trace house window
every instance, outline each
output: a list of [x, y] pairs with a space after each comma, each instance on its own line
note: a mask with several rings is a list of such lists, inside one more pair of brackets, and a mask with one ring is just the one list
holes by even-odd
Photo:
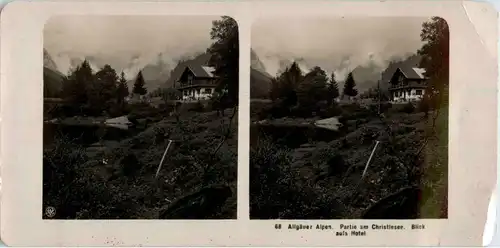
[[200, 95], [200, 89], [197, 89], [197, 94]]
[[205, 94], [211, 94], [212, 93], [212, 89], [205, 89]]
[[416, 95], [421, 96], [422, 94], [422, 90], [416, 90]]

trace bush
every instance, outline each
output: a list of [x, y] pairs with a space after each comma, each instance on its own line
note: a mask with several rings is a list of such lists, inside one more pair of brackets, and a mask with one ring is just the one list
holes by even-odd
[[262, 114], [261, 112], [260, 116], [264, 117], [263, 116], [275, 118], [281, 118], [290, 115], [290, 110], [283, 102], [279, 101], [274, 101], [276, 102], [272, 102], [270, 107], [262, 109]]
[[138, 119], [156, 116], [159, 116], [163, 114], [161, 110], [157, 109], [146, 103], [135, 103], [137, 104], [133, 104], [129, 105], [130, 111], [129, 115], [128, 113], [128, 118], [131, 119]]
[[[391, 103], [381, 103], [380, 106], [380, 112], [382, 113], [387, 112], [390, 108], [391, 110], [392, 105]], [[378, 113], [379, 108], [378, 104], [370, 104], [369, 107], [370, 111], [375, 112], [373, 113]]]
[[[263, 137], [251, 148], [250, 155], [250, 214], [252, 219], [274, 219], [278, 218], [285, 219], [315, 219], [336, 218], [344, 215], [345, 207], [333, 196], [327, 192], [319, 191], [314, 185], [302, 183], [292, 165], [292, 151], [284, 147], [277, 146], [268, 138]], [[328, 172], [333, 174], [339, 170], [345, 169], [342, 159], [332, 156], [328, 164]]]
[[188, 111], [201, 112], [203, 112], [205, 110], [205, 106], [200, 102], [202, 101], [197, 101], [199, 102], [195, 102], [197, 103], [193, 105], [195, 106], [190, 107]]
[[343, 120], [347, 120], [366, 119], [372, 117], [376, 115], [376, 112], [373, 112], [368, 109], [364, 108], [357, 104], [348, 104], [350, 105], [345, 105], [341, 106]]
[[304, 107], [299, 105], [299, 106], [292, 107], [290, 110], [290, 115], [291, 117], [306, 118], [312, 117], [313, 115], [314, 110], [310, 108]]
[[338, 116], [342, 114], [342, 110], [341, 109], [338, 105], [334, 104], [335, 105], [332, 105], [320, 110], [318, 113], [318, 115], [322, 118], [328, 118]]
[[430, 105], [428, 99], [422, 99], [422, 100], [418, 102], [417, 107], [417, 111], [419, 112], [423, 112], [428, 113], [426, 112], [430, 111]]
[[413, 103], [409, 102], [405, 104], [404, 104], [401, 110], [401, 112], [409, 114], [414, 112], [415, 110], [415, 105], [414, 107]]
[[54, 147], [50, 150], [44, 152], [43, 165], [43, 203], [44, 209], [49, 206], [56, 208], [56, 214], [55, 218], [65, 219], [70, 218], [78, 218], [83, 211], [89, 212], [91, 216], [96, 217], [103, 216], [107, 211], [105, 207], [113, 194], [110, 194], [106, 187], [102, 187], [98, 177], [89, 172], [89, 167], [90, 163], [98, 163], [93, 161], [87, 161], [88, 159], [83, 148], [73, 143], [68, 138], [60, 137], [55, 141]]

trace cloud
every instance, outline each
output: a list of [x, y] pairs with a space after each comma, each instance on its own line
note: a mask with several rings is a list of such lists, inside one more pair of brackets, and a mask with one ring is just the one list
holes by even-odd
[[125, 69], [131, 70], [130, 66], [140, 67], [152, 62], [158, 61], [158, 56], [167, 63], [172, 63], [181, 57], [199, 53], [205, 51], [211, 43], [210, 32], [213, 20], [219, 19], [219, 16], [92, 16], [57, 16], [52, 18], [46, 23], [44, 33], [44, 46], [62, 72], [67, 72], [70, 66], [69, 61], [73, 58], [79, 58], [92, 57], [99, 60], [98, 64], [107, 63], [120, 70]]
[[403, 57], [416, 52], [422, 45], [420, 34], [423, 22], [430, 18], [412, 17], [383, 17], [361, 18], [296, 18], [285, 18], [261, 19], [256, 21], [252, 29], [252, 47], [271, 75], [275, 75], [280, 69], [280, 61], [292, 61], [300, 58], [310, 66], [320, 66], [329, 73], [334, 72], [339, 79], [345, 78], [346, 74], [357, 66], [372, 63], [380, 67], [385, 67], [392, 58]]

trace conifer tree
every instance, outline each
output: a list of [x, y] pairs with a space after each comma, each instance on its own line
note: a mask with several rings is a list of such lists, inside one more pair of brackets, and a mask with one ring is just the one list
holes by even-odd
[[333, 73], [332, 72], [328, 88], [328, 97], [327, 99], [329, 104], [333, 103], [333, 100], [339, 97], [339, 90], [338, 85], [335, 78], [335, 74]]
[[122, 70], [118, 84], [117, 91], [117, 95], [118, 101], [121, 105], [124, 101], [125, 97], [127, 97], [129, 94], [129, 90], [127, 84], [127, 80], [125, 79], [125, 75], [123, 71]]
[[351, 71], [348, 75], [344, 85], [344, 89], [343, 91], [344, 95], [351, 97], [355, 97], [358, 93], [357, 89], [355, 89], [356, 85]]
[[142, 70], [141, 72], [140, 70], [136, 78], [133, 89], [133, 93], [136, 94], [140, 95], [142, 96], [147, 94], [147, 90], [145, 87], [145, 81], [142, 74]]

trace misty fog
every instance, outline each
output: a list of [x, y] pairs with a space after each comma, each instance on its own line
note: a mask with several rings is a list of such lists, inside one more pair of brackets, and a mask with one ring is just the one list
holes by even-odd
[[252, 47], [264, 65], [268, 73], [274, 76], [282, 69], [284, 65], [294, 60], [298, 61], [301, 68], [305, 70], [317, 65], [329, 73], [335, 72], [336, 79], [343, 80], [349, 72], [359, 66], [374, 66], [383, 70], [390, 60], [397, 58], [403, 58], [417, 51], [422, 45], [420, 34], [423, 23], [430, 18], [402, 17], [374, 17], [370, 18], [278, 18], [255, 20], [252, 30]]
[[211, 45], [210, 33], [212, 21], [221, 18], [217, 16], [59, 16], [50, 18], [44, 28], [44, 47], [50, 55], [61, 72], [66, 73], [75, 63], [89, 57], [94, 70], [107, 63], [118, 71], [124, 70], [128, 78], [133, 77], [141, 69], [148, 64], [155, 64], [160, 61], [173, 67], [181, 57], [192, 56], [203, 52]]

